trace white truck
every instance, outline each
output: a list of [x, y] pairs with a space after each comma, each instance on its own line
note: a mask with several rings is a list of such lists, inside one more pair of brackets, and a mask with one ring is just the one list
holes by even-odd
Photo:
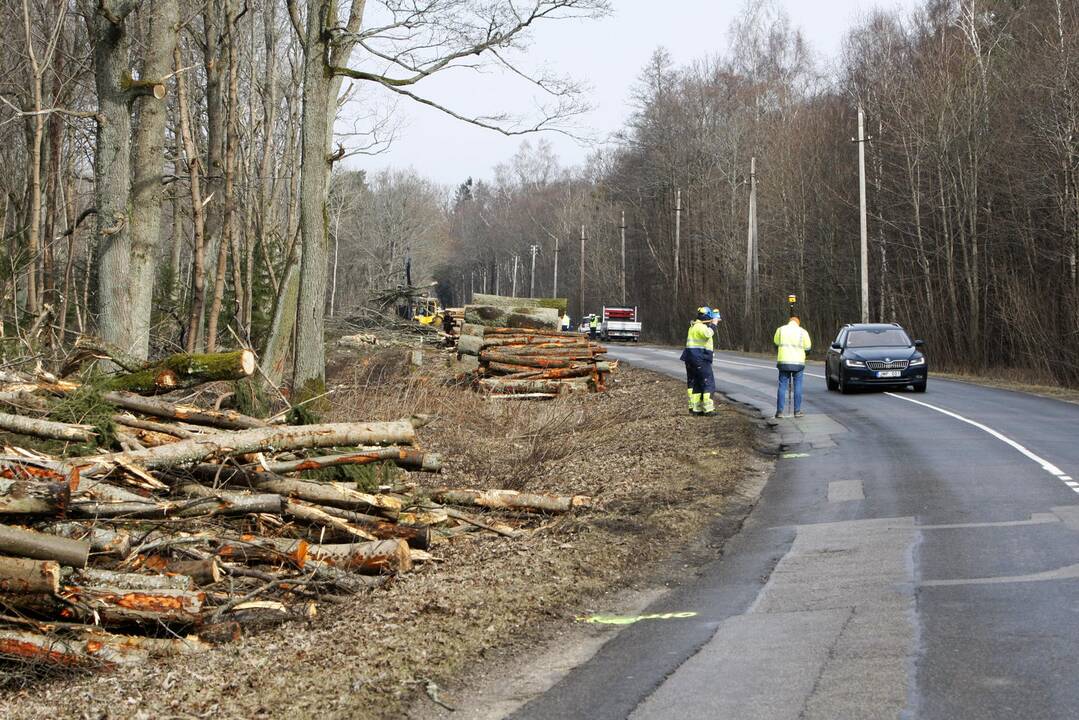
[[618, 340], [623, 340], [635, 342], [639, 341], [642, 325], [638, 318], [637, 307], [611, 307], [603, 306], [599, 333], [603, 341]]

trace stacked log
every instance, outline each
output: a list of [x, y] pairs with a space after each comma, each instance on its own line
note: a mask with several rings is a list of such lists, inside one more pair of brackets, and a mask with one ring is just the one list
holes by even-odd
[[[51, 404], [79, 387], [74, 382], [21, 375], [1, 378], [18, 390], [0, 384], [0, 396], [25, 413], [2, 426], [11, 433], [99, 445], [95, 451], [63, 458], [9, 445], [0, 452], [0, 661], [36, 662], [68, 668], [109, 667], [141, 662], [154, 655], [195, 651], [280, 622], [312, 619], [318, 600], [366, 591], [435, 557], [430, 551], [441, 543], [474, 531], [513, 538], [521, 531], [498, 521], [474, 518], [449, 506], [516, 514], [572, 512], [589, 505], [588, 499], [451, 488], [423, 492], [410, 483], [361, 490], [356, 483], [328, 480], [325, 473], [375, 464], [395, 466], [397, 477], [442, 471], [442, 458], [416, 447], [418, 420], [285, 425], [233, 412], [188, 405], [123, 390], [105, 390], [100, 397], [117, 426], [129, 430], [110, 448], [97, 429], [43, 418]], [[599, 347], [544, 332], [490, 329], [490, 345], [475, 348], [489, 368], [510, 367], [520, 371], [499, 375], [495, 368], [485, 380], [561, 389], [560, 383], [589, 384], [602, 369]], [[173, 359], [141, 365], [108, 348], [126, 387], [159, 394], [160, 367], [173, 370], [180, 386], [190, 387], [198, 373], [218, 377], [248, 360], [242, 352], [203, 357], [199, 371], [186, 370]], [[590, 373], [574, 374], [583, 363], [590, 363]]]
[[607, 376], [617, 365], [605, 358], [606, 348], [578, 334], [547, 330], [479, 326], [465, 325], [465, 333], [458, 342], [458, 354], [463, 357], [474, 357], [478, 389], [500, 399], [548, 399], [573, 392], [600, 392], [606, 389]]

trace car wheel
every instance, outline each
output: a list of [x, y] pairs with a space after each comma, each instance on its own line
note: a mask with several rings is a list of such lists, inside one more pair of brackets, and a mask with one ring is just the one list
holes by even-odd
[[922, 393], [926, 392], [927, 386], [927, 381], [921, 381], [923, 382], [913, 384], [913, 391], [917, 393]]
[[837, 381], [833, 380], [826, 367], [825, 372], [826, 386], [829, 391], [835, 391], [838, 389], [838, 385]]
[[841, 394], [849, 394], [852, 392], [852, 388], [847, 384], [845, 374], [841, 368], [838, 374], [838, 389]]

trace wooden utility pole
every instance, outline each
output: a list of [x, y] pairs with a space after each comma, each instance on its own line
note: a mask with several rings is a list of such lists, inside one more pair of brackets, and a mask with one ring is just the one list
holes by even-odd
[[558, 274], [559, 252], [559, 241], [557, 235], [554, 239], [554, 255], [553, 278], [553, 284], [552, 297], [558, 297]]
[[868, 237], [867, 214], [865, 160], [865, 147], [866, 139], [864, 129], [864, 111], [860, 102], [858, 108], [858, 135], [857, 139], [859, 156], [860, 225], [860, 260], [861, 282], [861, 322], [865, 323], [869, 322], [869, 294], [868, 271]]
[[586, 237], [584, 224], [582, 225], [580, 236], [580, 261], [579, 276], [580, 280], [579, 285], [579, 306], [578, 311], [582, 319], [585, 313], [584, 306], [585, 280], [585, 241]]
[[621, 237], [621, 282], [622, 304], [624, 307], [627, 301], [626, 290], [626, 257], [625, 212], [624, 209], [621, 213], [620, 235]]
[[674, 256], [673, 261], [674, 278], [673, 283], [673, 298], [676, 304], [679, 298], [680, 272], [680, 239], [681, 217], [682, 208], [681, 201], [681, 193], [680, 189], [676, 191], [676, 206]]
[[747, 321], [747, 327], [749, 327], [749, 322], [755, 315], [753, 308], [756, 289], [755, 285], [756, 275], [755, 269], [756, 261], [756, 192], [755, 157], [751, 157], [751, 162], [747, 241], [747, 249], [745, 275], [745, 286], [744, 317]]
[[518, 260], [518, 256], [515, 254], [513, 257], [513, 267], [512, 290], [512, 297], [517, 297], [517, 278]]
[[535, 271], [536, 257], [538, 249], [538, 245], [534, 244], [530, 246], [531, 256], [530, 292], [528, 297], [533, 298], [535, 297], [534, 289], [535, 281]]

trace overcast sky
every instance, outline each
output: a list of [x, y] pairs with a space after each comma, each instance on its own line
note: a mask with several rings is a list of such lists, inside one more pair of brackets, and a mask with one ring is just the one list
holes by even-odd
[[[614, 14], [595, 22], [572, 21], [540, 23], [525, 64], [531, 68], [539, 64], [589, 84], [592, 111], [578, 119], [581, 133], [601, 140], [619, 129], [629, 113], [628, 98], [640, 72], [657, 46], [666, 48], [677, 65], [725, 52], [729, 42], [728, 27], [743, 6], [743, 0], [613, 0]], [[468, 177], [489, 178], [495, 165], [512, 157], [525, 137], [534, 143], [542, 136], [551, 141], [563, 165], [580, 164], [592, 148], [562, 135], [550, 133], [520, 137], [507, 137], [460, 122], [437, 111], [405, 100], [394, 106], [392, 114], [402, 122], [389, 151], [375, 156], [356, 156], [348, 160], [348, 168], [374, 172], [387, 167], [411, 167], [441, 183], [454, 186]], [[421, 82], [415, 89], [464, 113], [526, 112], [535, 105], [532, 91], [524, 82], [494, 73], [480, 74], [467, 70], [452, 70]], [[822, 64], [834, 64], [847, 28], [875, 7], [912, 8], [918, 0], [780, 0], [795, 26], [800, 28]], [[355, 120], [364, 107], [378, 106], [385, 114], [390, 107], [387, 93], [369, 85], [338, 124], [338, 132], [363, 123]]]

